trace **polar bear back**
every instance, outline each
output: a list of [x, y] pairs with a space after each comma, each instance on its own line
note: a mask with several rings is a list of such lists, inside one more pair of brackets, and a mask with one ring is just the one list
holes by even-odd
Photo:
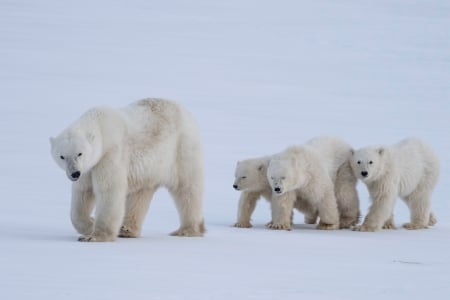
[[326, 168], [327, 172], [332, 180], [335, 178], [338, 168], [346, 161], [350, 158], [351, 154], [351, 147], [347, 143], [340, 139], [335, 137], [327, 136], [321, 136], [311, 139], [304, 145], [312, 148], [314, 153], [319, 157], [322, 165]]
[[392, 163], [387, 165], [394, 165], [391, 171], [397, 171], [396, 177], [398, 178], [399, 190], [400, 196], [409, 194], [416, 188], [420, 181], [425, 180], [424, 184], [434, 185], [436, 183], [439, 172], [439, 161], [436, 155], [428, 145], [416, 138], [407, 138], [387, 149], [390, 153], [390, 159]]
[[[122, 111], [128, 123], [128, 140], [130, 161], [129, 180], [129, 188], [138, 187], [146, 184], [150, 182], [155, 185], [170, 185], [177, 184], [171, 181], [184, 174], [178, 174], [180, 169], [177, 163], [181, 161], [180, 157], [185, 156], [190, 157], [189, 153], [197, 153], [191, 157], [202, 157], [202, 152], [199, 133], [196, 122], [188, 112], [174, 102], [161, 99], [145, 99], [136, 102], [122, 109]], [[195, 172], [200, 172], [203, 170], [195, 170]]]

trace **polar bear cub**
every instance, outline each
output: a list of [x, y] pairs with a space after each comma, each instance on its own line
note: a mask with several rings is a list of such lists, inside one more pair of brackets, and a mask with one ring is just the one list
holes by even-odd
[[[160, 187], [166, 187], [174, 198], [182, 226], [171, 235], [182, 236], [201, 236], [205, 231], [202, 211], [203, 193], [203, 164], [202, 147], [199, 133], [195, 120], [187, 111], [174, 102], [161, 99], [146, 99], [134, 103], [122, 109], [115, 109], [104, 107], [92, 108], [55, 138], [51, 138], [51, 152], [55, 161], [66, 173], [72, 184], [71, 219], [76, 230], [81, 234], [80, 241], [112, 241], [119, 235], [123, 237], [136, 237], [140, 235], [142, 225], [154, 192]], [[95, 205], [95, 218], [91, 217]]]
[[372, 204], [362, 225], [355, 229], [361, 231], [376, 231], [383, 228], [388, 229], [394, 229], [393, 212], [396, 198], [400, 197], [408, 205], [410, 212], [410, 222], [403, 225], [408, 229], [420, 229], [436, 223], [436, 219], [431, 211], [431, 195], [438, 181], [440, 167], [438, 158], [431, 148], [422, 141], [416, 138], [409, 138], [391, 146], [371, 146], [363, 148], [354, 152], [351, 165], [356, 176], [366, 184], [371, 198]]
[[[265, 157], [252, 158], [237, 162], [235, 173], [235, 180], [233, 186], [234, 189], [241, 192], [239, 200], [237, 222], [233, 225], [236, 227], [248, 228], [252, 227], [250, 220], [251, 220], [251, 216], [255, 209], [257, 201], [262, 197], [263, 198], [270, 202], [272, 197], [272, 189], [267, 178], [267, 168], [272, 157], [273, 156], [263, 156]], [[310, 224], [315, 224], [317, 219], [317, 211], [307, 202], [297, 199], [294, 205], [294, 207], [305, 215], [305, 223]]]
[[359, 219], [359, 200], [356, 188], [356, 178], [352, 173], [349, 163], [349, 159], [351, 155], [351, 147], [343, 141], [334, 137], [316, 137], [304, 145], [290, 147], [273, 157], [268, 166], [267, 177], [273, 192], [272, 201], [272, 223], [269, 227], [273, 229], [283, 229], [290, 230], [289, 213], [292, 209], [296, 198], [300, 198], [309, 202], [317, 210], [320, 220], [317, 229], [330, 229], [347, 228], [357, 223]]

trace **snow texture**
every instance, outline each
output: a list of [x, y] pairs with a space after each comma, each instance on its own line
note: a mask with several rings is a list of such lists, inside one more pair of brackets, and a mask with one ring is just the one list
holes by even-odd
[[[2, 193], [0, 216], [0, 294], [2, 299], [309, 299], [446, 299], [450, 293], [450, 184], [450, 138], [450, 4], [447, 0], [411, 1], [390, 0], [246, 1], [155, 1], [133, 0], [62, 1], [2, 0], [0, 4], [0, 168], [0, 185]], [[199, 122], [205, 149], [206, 182], [205, 215], [208, 232], [203, 238], [180, 238], [167, 235], [178, 227], [178, 218], [174, 203], [163, 189], [155, 195], [140, 239], [119, 239], [113, 243], [79, 243], [69, 218], [70, 182], [50, 158], [48, 137], [55, 135], [90, 107], [104, 104], [119, 108], [144, 97], [164, 97], [178, 101], [192, 112]], [[347, 230], [319, 231], [311, 225], [303, 225], [303, 216], [296, 212], [293, 231], [270, 231], [263, 226], [270, 220], [269, 205], [261, 200], [253, 216], [254, 228], [242, 229], [230, 227], [236, 221], [238, 194], [232, 187], [236, 160], [278, 152], [291, 144], [302, 143], [317, 135], [334, 135], [342, 138], [357, 148], [371, 144], [391, 144], [409, 136], [420, 137], [433, 146], [442, 161], [441, 177], [432, 199], [438, 222], [432, 229], [408, 231], [399, 227], [409, 220], [407, 207], [399, 201], [395, 210], [397, 230], [365, 233]], [[361, 182], [358, 186], [363, 214], [367, 213], [370, 198]]]

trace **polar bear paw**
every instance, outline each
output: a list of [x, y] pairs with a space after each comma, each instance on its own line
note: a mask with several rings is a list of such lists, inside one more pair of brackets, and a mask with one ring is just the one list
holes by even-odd
[[437, 223], [437, 219], [435, 217], [433, 213], [431, 213], [429, 218], [429, 222], [428, 225], [431, 226], [435, 225]]
[[354, 226], [356, 226], [359, 221], [359, 220], [357, 217], [356, 219], [352, 217], [341, 217], [340, 220], [340, 229], [344, 229], [351, 228]]
[[80, 236], [78, 239], [79, 242], [95, 242], [97, 241], [95, 237], [91, 236]]
[[396, 229], [395, 224], [393, 222], [389, 220], [389, 221], [386, 222], [382, 227], [382, 229], [392, 230]]
[[370, 232], [374, 232], [378, 230], [377, 227], [368, 225], [366, 224], [362, 224], [364, 225], [356, 226], [353, 228], [353, 231]]
[[105, 236], [99, 235], [89, 235], [85, 236], [80, 236], [78, 239], [79, 242], [111, 242], [115, 240], [116, 239], [112, 236], [108, 236], [104, 235]]
[[322, 230], [334, 230], [339, 229], [339, 224], [328, 224], [320, 222], [319, 223], [316, 227], [317, 229]]
[[269, 229], [278, 230], [286, 230], [290, 231], [291, 229], [291, 225], [270, 222], [266, 225]]
[[198, 229], [191, 227], [182, 227], [175, 231], [169, 234], [172, 236], [189, 237], [201, 237], [205, 231], [203, 224], [202, 224], [199, 229]]
[[429, 228], [425, 225], [421, 224], [407, 223], [403, 224], [403, 226], [405, 229], [411, 230], [424, 229]]
[[249, 228], [253, 227], [251, 223], [247, 222], [237, 222], [232, 226], [239, 228]]
[[139, 236], [139, 235], [136, 231], [131, 228], [127, 226], [123, 226], [120, 228], [119, 237], [128, 238], [135, 238]]

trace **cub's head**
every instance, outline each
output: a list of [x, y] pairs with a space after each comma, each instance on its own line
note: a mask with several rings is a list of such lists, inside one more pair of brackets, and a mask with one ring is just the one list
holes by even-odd
[[356, 151], [352, 151], [351, 166], [354, 173], [356, 177], [360, 179], [364, 182], [369, 182], [377, 179], [383, 172], [383, 165], [382, 161], [385, 155], [387, 150], [383, 147], [367, 147]]
[[267, 168], [265, 163], [259, 159], [248, 159], [237, 163], [235, 173], [235, 180], [233, 184], [233, 188], [239, 191], [255, 191], [264, 189], [267, 185], [266, 172]]
[[56, 138], [50, 137], [51, 149], [51, 154], [56, 163], [65, 171], [68, 178], [72, 181], [77, 181], [82, 175], [90, 170], [98, 161], [100, 157], [99, 147], [95, 147], [95, 138], [92, 136], [84, 136], [86, 135], [64, 132]]
[[296, 162], [290, 159], [277, 158], [271, 160], [268, 167], [267, 172], [267, 178], [269, 182], [273, 192], [280, 195], [284, 193], [300, 187], [302, 184], [299, 172], [296, 171]]

